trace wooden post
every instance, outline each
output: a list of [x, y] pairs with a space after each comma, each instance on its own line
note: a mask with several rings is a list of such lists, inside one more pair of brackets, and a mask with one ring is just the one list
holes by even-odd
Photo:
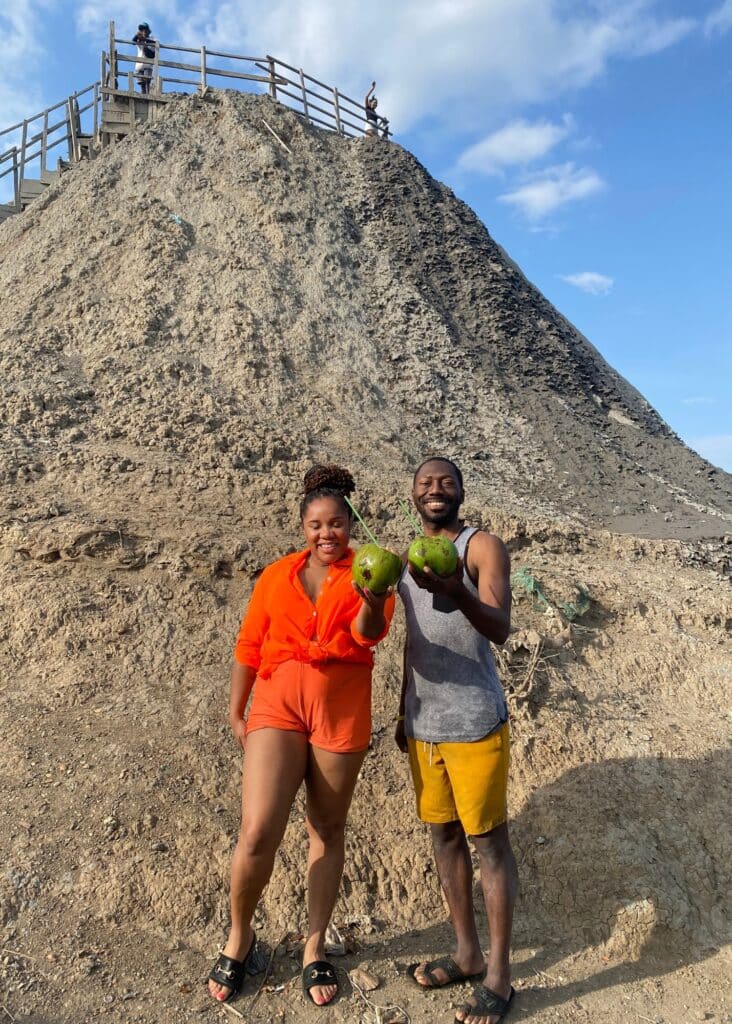
[[127, 74], [128, 84], [128, 91], [130, 94], [134, 94], [134, 72], [130, 70]]
[[116, 54], [115, 31], [115, 22], [110, 20], [109, 29], [109, 50], [110, 72], [110, 83], [113, 89], [117, 90], [117, 63]]
[[159, 68], [160, 46], [159, 41], [155, 40], [155, 53], [152, 74], [152, 80], [151, 87], [155, 93], [160, 93], [161, 91], [159, 76]]
[[95, 145], [96, 145], [99, 125], [99, 104], [100, 100], [99, 89], [99, 83], [94, 83], [93, 92], [93, 129], [92, 138]]
[[82, 133], [81, 116], [80, 108], [78, 100], [78, 91], [73, 94], [72, 104], [74, 120], [77, 154], [77, 159], [81, 160], [82, 156], [81, 149], [81, 144], [79, 140]]
[[48, 109], [44, 113], [41, 143], [41, 152], [40, 175], [42, 179], [46, 170], [47, 152], [48, 119]]
[[335, 111], [336, 129], [339, 135], [343, 133], [340, 116], [339, 96], [338, 89], [334, 87], [333, 90], [333, 94]]
[[18, 154], [17, 147], [13, 147], [13, 176], [14, 198], [15, 211], [19, 213], [23, 211], [22, 210], [20, 195], [20, 179], [18, 163]]
[[302, 93], [302, 101], [305, 119], [309, 122], [309, 114], [307, 96], [303, 69], [301, 68], [299, 73]]
[[201, 76], [200, 85], [201, 95], [205, 94], [207, 86], [206, 77], [206, 47], [204, 44], [201, 48]]
[[66, 104], [68, 125], [69, 141], [69, 157], [72, 162], [77, 162], [79, 158], [76, 121], [74, 105], [74, 97], [69, 97]]
[[270, 74], [269, 91], [270, 96], [276, 100], [277, 98], [277, 93], [275, 81], [276, 77], [275, 72], [275, 59], [268, 55], [266, 58], [268, 62]]
[[102, 51], [100, 71], [101, 69], [100, 90], [100, 112], [99, 135], [99, 143], [102, 149], [106, 147], [110, 140], [104, 129], [104, 112], [105, 94], [104, 89], [106, 84], [106, 68], [107, 60], [106, 53]]
[[20, 162], [19, 171], [21, 183], [24, 176], [25, 166], [25, 159], [27, 148], [27, 136], [28, 122], [24, 120], [21, 137]]

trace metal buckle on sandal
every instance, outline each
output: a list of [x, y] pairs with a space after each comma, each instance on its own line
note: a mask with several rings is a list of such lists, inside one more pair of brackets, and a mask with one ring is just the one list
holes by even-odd
[[219, 966], [218, 968], [218, 972], [225, 977], [230, 980], [234, 978], [235, 972], [232, 970], [227, 970]]

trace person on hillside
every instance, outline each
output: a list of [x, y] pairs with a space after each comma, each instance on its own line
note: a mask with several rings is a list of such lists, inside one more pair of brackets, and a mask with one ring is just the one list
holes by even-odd
[[[151, 36], [151, 30], [148, 22], [143, 22], [138, 25], [137, 33], [133, 37], [132, 43], [136, 45], [138, 58], [144, 57], [152, 59], [155, 57], [155, 41]], [[152, 77], [152, 65], [137, 61], [134, 69], [136, 78], [140, 86], [141, 93], [149, 94]]]
[[[333, 465], [315, 467], [305, 474], [300, 516], [307, 547], [267, 566], [254, 587], [235, 647], [228, 714], [233, 734], [245, 752], [242, 791], [242, 823], [232, 862], [230, 892], [231, 928], [223, 950], [209, 976], [209, 993], [219, 1001], [228, 1001], [239, 991], [245, 975], [264, 969], [251, 922], [259, 898], [270, 877], [295, 797], [302, 781], [306, 790], [306, 822], [309, 838], [308, 881], [308, 930], [304, 949], [302, 981], [304, 991], [317, 1006], [331, 1002], [338, 992], [336, 970], [324, 957], [325, 934], [338, 893], [344, 860], [344, 830], [354, 787], [370, 741], [372, 650], [388, 632], [396, 601], [391, 588], [380, 596], [356, 587], [350, 574], [354, 553], [349, 546], [351, 511], [345, 499], [355, 488], [349, 471]], [[248, 717], [245, 709], [253, 689]]]
[[[504, 643], [509, 634], [511, 609], [510, 566], [507, 550], [498, 537], [466, 525], [458, 516], [464, 497], [462, 473], [452, 461], [440, 456], [426, 460], [414, 474], [412, 496], [426, 536], [444, 535], [455, 543], [460, 557], [455, 573], [446, 579], [407, 565], [397, 586], [405, 608], [407, 628], [403, 685], [395, 739], [400, 749], [409, 755], [419, 817], [430, 825], [438, 875], [447, 901], [456, 939], [455, 954], [411, 965], [409, 974], [422, 989], [435, 989], [471, 978], [478, 981], [468, 1002], [458, 1011], [455, 1020], [467, 1024], [495, 1024], [509, 1011], [513, 998], [509, 961], [512, 916], [518, 885], [516, 864], [509, 838], [506, 801], [509, 754], [508, 713], [489, 643]], [[481, 950], [472, 901], [472, 866], [468, 837], [477, 852], [490, 935], [490, 951], [486, 962]]]
[[374, 94], [376, 86], [375, 80], [364, 97], [365, 119], [364, 135], [371, 137], [379, 137], [379, 129], [382, 128], [382, 136], [386, 138], [386, 132], [388, 128], [388, 121], [377, 114], [378, 99]]

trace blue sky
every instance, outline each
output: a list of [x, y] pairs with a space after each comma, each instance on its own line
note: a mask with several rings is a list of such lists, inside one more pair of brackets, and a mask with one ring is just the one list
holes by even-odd
[[398, 140], [477, 211], [491, 233], [549, 299], [655, 407], [681, 437], [717, 465], [732, 471], [732, 138], [732, 0], [587, 0], [372, 0], [255, 0], [217, 3], [157, 0], [125, 8], [100, 0], [77, 4], [52, 0], [15, 0], [0, 21], [6, 44], [0, 70], [0, 129], [95, 80], [111, 17], [123, 34], [145, 18], [162, 41], [216, 47], [245, 54], [272, 53], [359, 98], [375, 77], [382, 111], [389, 116]]

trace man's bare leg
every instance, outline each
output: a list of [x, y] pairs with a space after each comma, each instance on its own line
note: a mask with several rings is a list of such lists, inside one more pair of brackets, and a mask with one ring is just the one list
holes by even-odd
[[[490, 939], [490, 948], [484, 985], [504, 999], [508, 999], [511, 991], [510, 948], [514, 904], [518, 889], [518, 875], [516, 863], [509, 839], [508, 825], [504, 823], [487, 833], [472, 838], [479, 856], [481, 873], [481, 882], [489, 925]], [[493, 1014], [486, 1016], [468, 1013], [464, 1007], [456, 1013], [456, 1020], [469, 1024], [497, 1024], [501, 1015]]]
[[[464, 831], [459, 821], [430, 825], [432, 839], [439, 879], [447, 901], [456, 938], [456, 949], [453, 958], [464, 975], [476, 974], [484, 968], [484, 958], [481, 950], [476, 926], [472, 895], [473, 871], [470, 852]], [[433, 987], [424, 972], [427, 963], [423, 963], [415, 970], [415, 980], [426, 987]], [[449, 980], [445, 972], [438, 968], [431, 972], [441, 985]]]

